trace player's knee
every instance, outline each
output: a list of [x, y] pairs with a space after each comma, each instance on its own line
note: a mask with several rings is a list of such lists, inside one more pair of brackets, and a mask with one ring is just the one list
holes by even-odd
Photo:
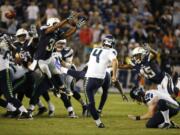
[[153, 124], [155, 123], [151, 121], [148, 121], [146, 124], [146, 128], [157, 128], [157, 125]]
[[161, 98], [158, 102], [158, 110], [160, 111], [164, 111], [168, 109], [167, 104], [166, 106], [166, 101], [162, 99]]

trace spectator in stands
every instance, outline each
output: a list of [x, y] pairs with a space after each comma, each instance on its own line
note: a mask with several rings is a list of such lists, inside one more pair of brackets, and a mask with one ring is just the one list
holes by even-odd
[[79, 37], [81, 45], [85, 46], [84, 47], [84, 57], [82, 58], [86, 58], [84, 60], [85, 62], [88, 55], [89, 53], [90, 55], [91, 49], [92, 51], [91, 45], [93, 38], [93, 32], [91, 28], [87, 25], [84, 25], [82, 29], [81, 29], [79, 33]]
[[33, 0], [31, 3], [27, 8], [27, 18], [30, 24], [35, 23], [35, 22], [38, 18], [39, 14], [39, 8], [35, 3]]
[[53, 7], [55, 6], [51, 3], [49, 3], [45, 12], [46, 14], [46, 18], [58, 17], [58, 12], [56, 8]]
[[170, 49], [174, 48], [176, 40], [174, 35], [171, 29], [170, 28], [166, 31], [168, 32], [164, 35], [163, 40], [163, 44], [164, 44], [166, 48]]
[[12, 10], [13, 12], [14, 9], [12, 5], [11, 6], [8, 0], [6, 0], [4, 6], [3, 4], [0, 8], [1, 20], [1, 25], [3, 28], [7, 28], [10, 21], [9, 19], [5, 17], [5, 15], [8, 11]]

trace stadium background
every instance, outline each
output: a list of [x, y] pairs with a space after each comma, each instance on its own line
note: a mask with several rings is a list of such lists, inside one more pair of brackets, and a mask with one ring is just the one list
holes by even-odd
[[[180, 54], [180, 0], [107, 0], [48, 0], [44, 1], [40, 0], [0, 0], [0, 31], [15, 34], [17, 29], [21, 27], [28, 29], [34, 24], [39, 28], [46, 23], [47, 18], [54, 17], [58, 17], [62, 20], [68, 16], [71, 10], [80, 12], [88, 17], [88, 22], [84, 27], [77, 31], [75, 35], [68, 40], [68, 45], [74, 49], [74, 63], [79, 67], [80, 67], [87, 62], [89, 54], [94, 46], [98, 46], [102, 38], [107, 34], [113, 34], [117, 41], [116, 48], [119, 54], [118, 58], [120, 63], [124, 63], [128, 62], [128, 56], [133, 48], [141, 43], [149, 43], [151, 47], [157, 50], [159, 54], [158, 60], [161, 65], [161, 68], [172, 75], [176, 72], [180, 73], [180, 67], [179, 69], [180, 61], [179, 62]], [[136, 83], [137, 76], [134, 71], [126, 71], [120, 70], [119, 79], [122, 83], [124, 88], [129, 88]], [[5, 13], [10, 10], [15, 11], [16, 17], [12, 19], [8, 19], [5, 17]]]
[[[17, 29], [22, 27], [28, 30], [33, 23], [39, 28], [46, 23], [46, 19], [49, 17], [58, 17], [61, 19], [66, 18], [71, 10], [77, 11], [85, 14], [88, 18], [88, 24], [76, 32], [76, 34], [68, 40], [68, 45], [72, 47], [75, 52], [74, 63], [80, 68], [87, 62], [88, 55], [93, 47], [99, 45], [101, 40], [105, 34], [113, 34], [117, 41], [116, 48], [119, 54], [119, 63], [128, 62], [128, 56], [132, 47], [138, 46], [138, 43], [143, 42], [149, 43], [152, 47], [158, 51], [159, 55], [158, 60], [164, 70], [169, 73], [174, 74], [176, 70], [179, 74], [180, 72], [180, 4], [180, 0], [0, 0], [0, 32], [7, 32], [15, 35]], [[46, 113], [42, 118], [36, 118], [32, 121], [18, 121], [14, 119], [6, 119], [1, 117], [0, 122], [0, 134], [12, 135], [27, 134], [36, 134], [40, 135], [53, 134], [76, 134], [80, 135], [89, 134], [95, 134], [104, 135], [105, 132], [109, 135], [114, 134], [130, 134], [145, 135], [157, 134], [159, 135], [170, 134], [174, 135], [179, 134], [179, 130], [163, 130], [145, 129], [145, 121], [135, 122], [127, 118], [127, 114], [142, 114], [146, 108], [138, 105], [134, 102], [123, 102], [121, 98], [118, 94], [111, 94], [106, 105], [103, 119], [107, 124], [107, 128], [102, 131], [98, 130], [92, 123], [92, 119], [88, 117], [85, 121], [84, 118], [73, 120], [66, 118], [67, 113], [57, 98], [51, 97], [56, 106], [56, 117], [49, 119]], [[127, 71], [121, 70], [119, 74], [119, 79], [122, 83], [126, 91], [135, 83], [137, 83], [137, 74], [133, 71]], [[10, 19], [5, 18], [5, 13], [10, 10], [14, 10], [16, 14], [16, 18]], [[80, 116], [81, 112], [81, 109], [77, 102], [73, 101], [77, 114]], [[180, 123], [179, 115], [173, 119]], [[26, 99], [25, 103], [26, 107], [28, 103]], [[1, 114], [5, 112], [0, 109]], [[97, 95], [97, 100], [101, 95]]]

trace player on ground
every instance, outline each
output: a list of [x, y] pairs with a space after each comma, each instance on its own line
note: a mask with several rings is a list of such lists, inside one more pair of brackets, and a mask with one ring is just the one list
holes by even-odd
[[179, 109], [179, 104], [167, 93], [163, 93], [157, 90], [149, 90], [145, 92], [142, 88], [134, 88], [130, 93], [131, 98], [132, 98], [140, 102], [141, 102], [145, 103], [148, 107], [148, 111], [146, 114], [139, 116], [130, 115], [128, 116], [130, 119], [137, 120], [147, 120], [148, 118], [148, 122], [146, 123], [146, 127], [149, 128], [179, 128], [174, 122], [170, 121], [170, 118], [178, 114], [180, 107]]

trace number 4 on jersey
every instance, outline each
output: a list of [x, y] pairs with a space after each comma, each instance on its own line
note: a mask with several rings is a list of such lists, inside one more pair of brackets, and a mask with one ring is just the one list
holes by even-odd
[[96, 57], [96, 62], [99, 63], [99, 59], [100, 55], [102, 52], [102, 50], [95, 49], [93, 53], [91, 54]]

